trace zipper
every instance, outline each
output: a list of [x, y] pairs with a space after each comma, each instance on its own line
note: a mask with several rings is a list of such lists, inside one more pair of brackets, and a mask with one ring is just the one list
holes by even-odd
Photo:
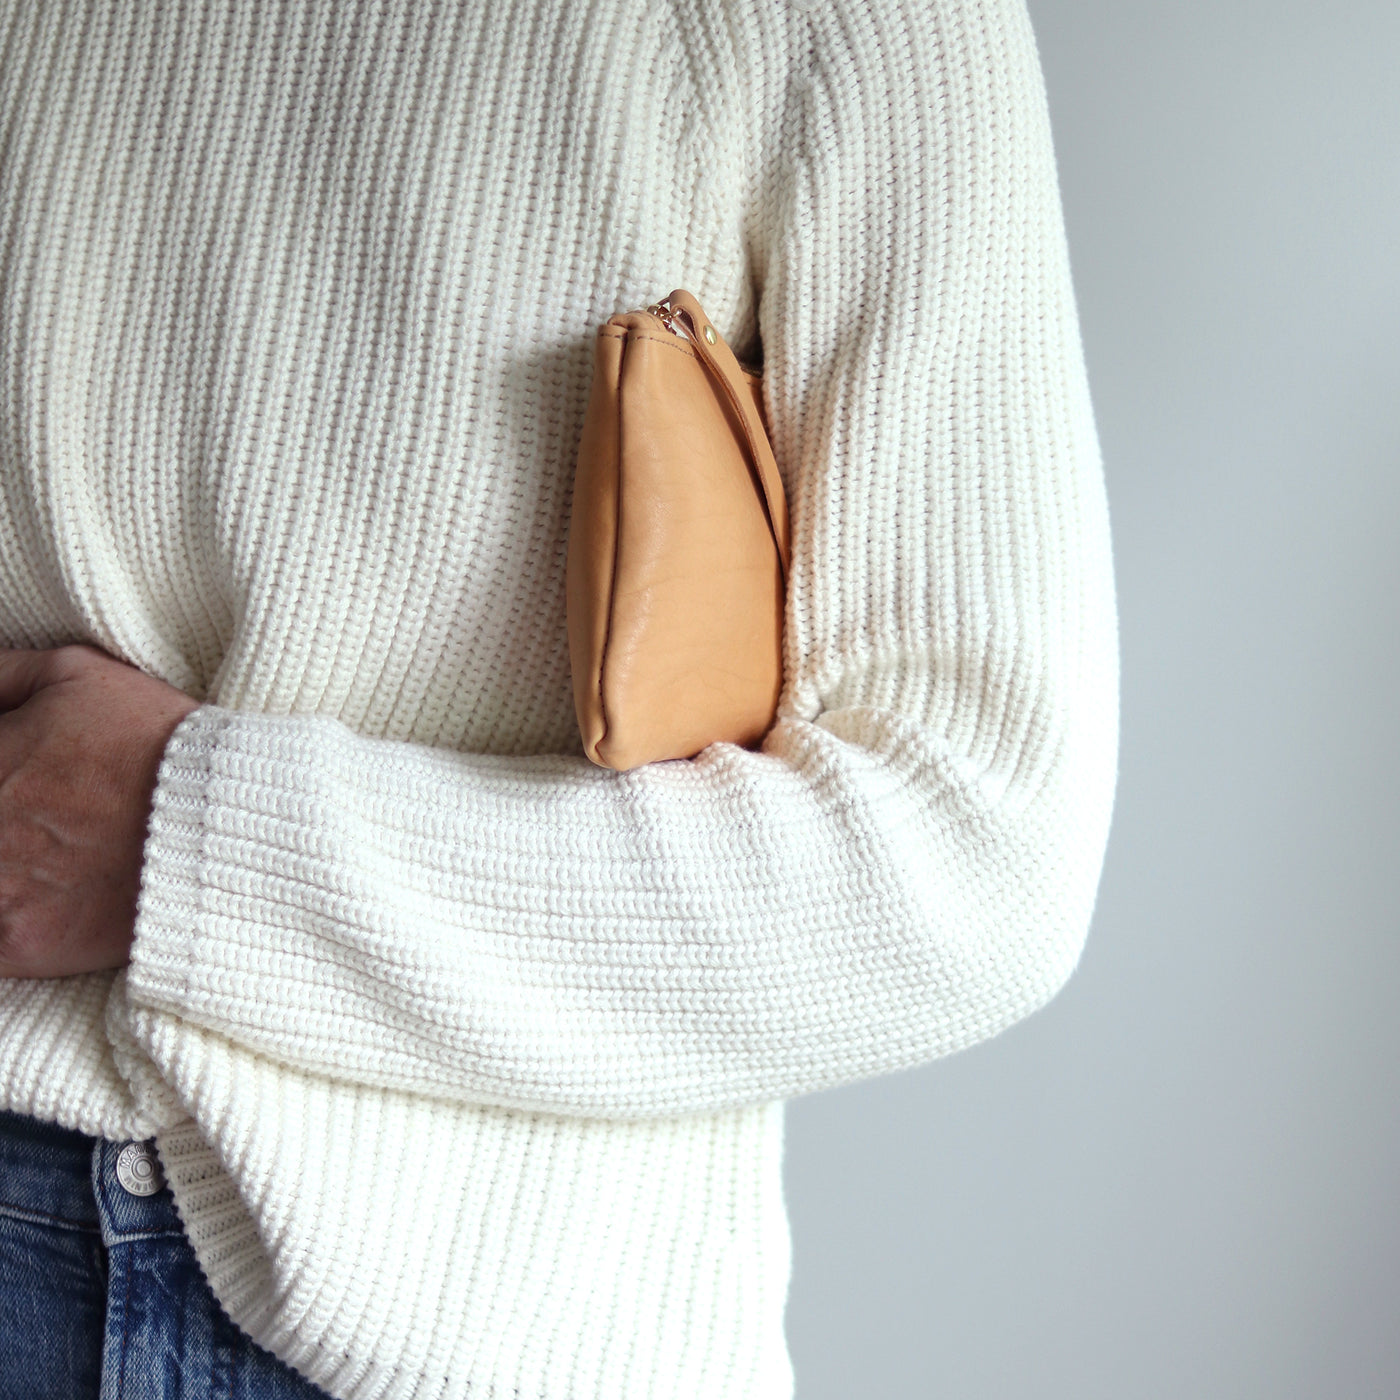
[[663, 300], [640, 309], [659, 319], [666, 328], [682, 339], [691, 340], [691, 336], [687, 331], [677, 324], [678, 311], [670, 305], [669, 300]]
[[[678, 308], [672, 307], [668, 300], [663, 300], [637, 310], [656, 317], [665, 327], [679, 338], [695, 343], [695, 338], [688, 326], [688, 315]], [[762, 376], [762, 367], [738, 360], [741, 370], [755, 376]]]

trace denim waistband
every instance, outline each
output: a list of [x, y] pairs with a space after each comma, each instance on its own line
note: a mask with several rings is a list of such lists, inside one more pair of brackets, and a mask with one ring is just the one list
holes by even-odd
[[92, 1137], [12, 1113], [0, 1112], [0, 1258], [9, 1268], [0, 1271], [0, 1397], [25, 1395], [100, 1396], [107, 1400], [206, 1400], [213, 1396], [251, 1400], [330, 1400], [329, 1396], [241, 1332], [219, 1306], [184, 1235], [152, 1140], [121, 1142]]
[[0, 1111], [0, 1211], [58, 1226], [100, 1231], [107, 1246], [183, 1230], [170, 1192], [164, 1184], [151, 1194], [136, 1195], [121, 1186], [118, 1163], [128, 1143], [107, 1141], [18, 1114]]
[[0, 1208], [41, 1218], [52, 1224], [94, 1229], [99, 1228], [99, 1214], [92, 1183], [94, 1138], [25, 1116], [0, 1110]]

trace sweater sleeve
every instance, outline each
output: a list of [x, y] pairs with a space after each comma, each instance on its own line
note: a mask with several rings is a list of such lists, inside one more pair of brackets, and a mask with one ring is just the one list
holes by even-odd
[[744, 236], [757, 271], [767, 410], [791, 509], [793, 544], [780, 716], [758, 751], [715, 743], [696, 757], [614, 774], [576, 755], [490, 756], [359, 735], [333, 717], [197, 708], [173, 734], [158, 774], [127, 986], [134, 1032], [152, 1056], [178, 1055], [178, 1035], [210, 1032], [287, 1065], [340, 1080], [468, 1102], [564, 1114], [637, 1118], [718, 1110], [798, 1095], [921, 1064], [994, 1036], [1051, 999], [1078, 965], [1096, 898], [1117, 775], [1118, 658], [1107, 502], [1081, 347], [1041, 70], [1023, 0], [842, 0], [807, 10], [802, 72], [770, 87], [756, 63], [745, 80], [754, 104], [772, 116], [746, 129]]

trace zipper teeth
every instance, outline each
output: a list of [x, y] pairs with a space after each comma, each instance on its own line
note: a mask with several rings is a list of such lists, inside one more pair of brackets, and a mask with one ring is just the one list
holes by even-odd
[[[654, 316], [669, 330], [679, 338], [694, 344], [694, 338], [679, 324], [675, 314], [667, 302], [662, 301], [635, 310]], [[762, 376], [762, 367], [743, 361], [738, 361], [740, 367], [745, 373], [755, 376]]]
[[640, 309], [656, 317], [669, 330], [680, 338], [689, 340], [690, 336], [677, 322], [676, 314], [667, 301], [661, 301]]

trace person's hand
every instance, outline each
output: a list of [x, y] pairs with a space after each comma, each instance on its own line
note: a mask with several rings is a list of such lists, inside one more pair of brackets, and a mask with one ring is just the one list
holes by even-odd
[[173, 730], [198, 703], [180, 691], [91, 646], [77, 644], [42, 650], [0, 649], [0, 977], [46, 978], [124, 966], [129, 960], [147, 825], [161, 757]]

